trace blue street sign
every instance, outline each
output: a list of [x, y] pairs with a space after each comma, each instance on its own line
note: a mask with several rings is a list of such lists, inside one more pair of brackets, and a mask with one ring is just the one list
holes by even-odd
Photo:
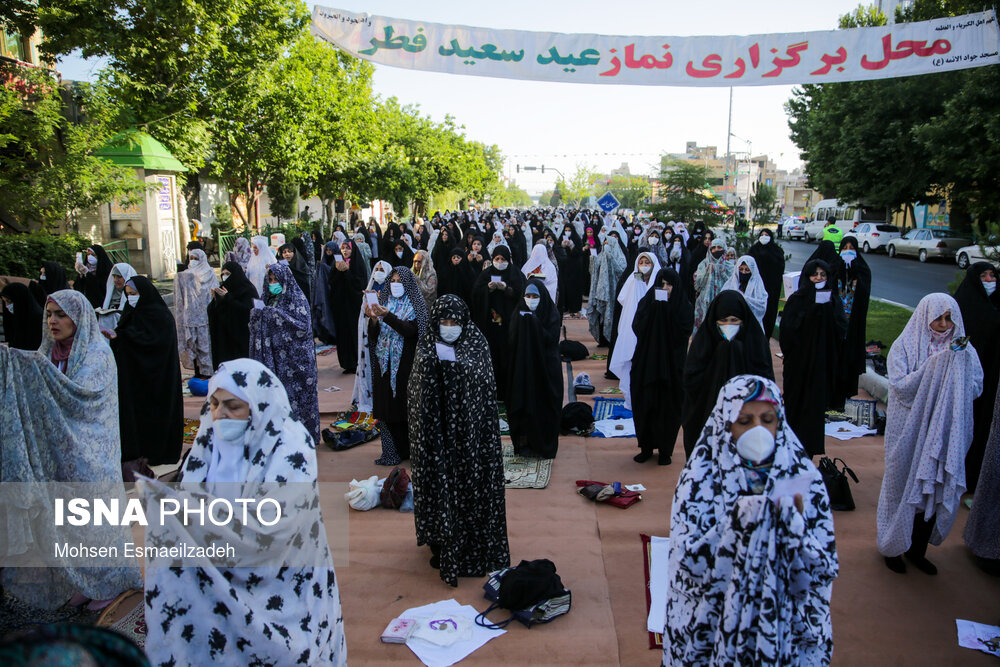
[[610, 212], [616, 209], [621, 205], [618, 199], [609, 191], [599, 198], [597, 202], [598, 206], [606, 213]]

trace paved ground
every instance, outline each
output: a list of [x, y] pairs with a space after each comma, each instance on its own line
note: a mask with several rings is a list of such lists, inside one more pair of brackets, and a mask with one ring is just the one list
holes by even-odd
[[[961, 272], [954, 260], [932, 260], [925, 263], [906, 257], [890, 258], [882, 253], [871, 253], [863, 255], [872, 270], [873, 278], [872, 296], [915, 307], [924, 295], [934, 292], [951, 292], [946, 288]], [[782, 240], [781, 244], [791, 257], [786, 263], [786, 271], [800, 270], [817, 247], [816, 243]]]
[[[468, 658], [463, 664], [606, 665], [659, 665], [660, 655], [648, 647], [640, 533], [667, 536], [673, 491], [685, 456], [678, 442], [672, 466], [633, 463], [636, 440], [562, 437], [548, 488], [506, 491], [512, 560], [551, 558], [573, 594], [572, 612], [550, 624], [529, 630], [516, 624]], [[875, 511], [883, 469], [882, 438], [873, 436], [846, 442], [827, 439], [828, 454], [845, 458], [862, 480], [853, 489], [858, 511], [834, 514], [841, 572], [833, 591], [834, 665], [997, 665], [993, 657], [957, 646], [955, 618], [1000, 624], [1000, 581], [976, 569], [960, 537], [969, 512], [961, 510], [950, 536], [941, 547], [931, 547], [929, 555], [941, 572], [933, 578], [917, 572], [897, 576], [886, 569], [875, 547]], [[415, 546], [412, 515], [376, 508], [364, 513], [349, 511], [349, 564], [337, 566], [351, 665], [419, 664], [406, 647], [381, 644], [378, 638], [388, 621], [409, 607], [451, 598], [485, 610], [481, 579], [462, 579], [457, 590], [445, 585], [428, 565], [429, 550]], [[389, 471], [372, 463], [381, 453], [378, 440], [344, 452], [333, 452], [319, 445], [320, 482], [339, 484], [344, 492], [349, 481]], [[573, 481], [579, 479], [645, 484], [644, 500], [626, 511], [592, 503], [577, 495]], [[341, 392], [320, 392], [320, 406], [325, 423], [334, 411], [348, 407], [354, 376], [341, 375], [334, 354], [319, 357], [319, 387], [340, 386]], [[331, 517], [346, 513], [342, 492], [324, 494], [323, 508], [332, 542], [339, 530], [329, 527]], [[574, 371], [588, 371], [599, 390], [612, 384], [603, 378], [604, 362], [588, 360], [574, 364]], [[586, 321], [567, 321], [569, 336], [599, 353], [586, 333]], [[202, 399], [185, 399], [187, 416], [196, 418]], [[774, 358], [780, 383], [780, 359]]]

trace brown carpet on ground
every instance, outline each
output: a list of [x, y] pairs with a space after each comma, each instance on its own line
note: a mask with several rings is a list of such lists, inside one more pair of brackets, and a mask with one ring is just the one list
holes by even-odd
[[[654, 459], [640, 466], [631, 460], [637, 451], [635, 438], [614, 439], [562, 437], [548, 488], [507, 490], [507, 516], [512, 560], [550, 558], [573, 595], [572, 611], [548, 625], [527, 629], [518, 624], [471, 655], [462, 664], [611, 665], [658, 665], [660, 653], [648, 649], [640, 532], [667, 537], [673, 492], [685, 457], [678, 439], [672, 466], [657, 466]], [[1000, 581], [977, 570], [960, 538], [969, 512], [963, 508], [945, 544], [930, 548], [928, 556], [939, 567], [939, 575], [932, 578], [912, 569], [907, 575], [897, 575], [886, 569], [875, 547], [875, 512], [883, 469], [882, 437], [870, 437], [843, 442], [827, 438], [828, 455], [843, 457], [862, 479], [853, 489], [857, 511], [834, 513], [841, 572], [833, 592], [834, 665], [996, 665], [995, 658], [957, 646], [956, 617], [1000, 625]], [[408, 608], [451, 598], [484, 610], [488, 605], [482, 595], [483, 578], [461, 579], [457, 589], [445, 585], [428, 565], [429, 549], [416, 547], [412, 515], [378, 508], [368, 512], [349, 511], [349, 563], [337, 567], [351, 665], [419, 664], [406, 646], [381, 644], [378, 637], [391, 619]], [[372, 463], [381, 453], [379, 440], [340, 453], [318, 446], [320, 482], [342, 484], [346, 493], [348, 481], [390, 472]], [[626, 510], [592, 503], [575, 493], [576, 479], [644, 483], [643, 501]], [[332, 414], [349, 407], [354, 376], [342, 375], [334, 354], [319, 357], [319, 387], [340, 386], [341, 392], [318, 392], [325, 426]], [[574, 362], [573, 372], [588, 371], [597, 390], [617, 384], [603, 378], [605, 361]], [[569, 337], [584, 343], [592, 353], [606, 353], [589, 338], [586, 320], [566, 320]], [[323, 503], [327, 516], [344, 515], [341, 493], [325, 493]], [[186, 416], [197, 418], [202, 399], [186, 398]], [[780, 383], [781, 359], [773, 358]], [[591, 404], [595, 395], [579, 398]], [[338, 530], [327, 528], [333, 541]]]

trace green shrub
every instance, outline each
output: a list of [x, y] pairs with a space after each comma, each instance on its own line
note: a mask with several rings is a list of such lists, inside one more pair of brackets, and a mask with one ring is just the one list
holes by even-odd
[[16, 276], [37, 279], [39, 270], [43, 261], [53, 261], [63, 265], [67, 273], [67, 279], [72, 280], [76, 274], [74, 269], [75, 253], [82, 251], [92, 243], [88, 238], [72, 233], [57, 236], [47, 232], [39, 231], [22, 234], [8, 235], [0, 235], [0, 275]]

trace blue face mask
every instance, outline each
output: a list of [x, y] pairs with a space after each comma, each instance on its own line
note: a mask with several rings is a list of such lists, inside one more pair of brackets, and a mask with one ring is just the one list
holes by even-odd
[[273, 295], [278, 295], [282, 293], [283, 289], [282, 285], [279, 283], [273, 283], [268, 285], [269, 292]]

